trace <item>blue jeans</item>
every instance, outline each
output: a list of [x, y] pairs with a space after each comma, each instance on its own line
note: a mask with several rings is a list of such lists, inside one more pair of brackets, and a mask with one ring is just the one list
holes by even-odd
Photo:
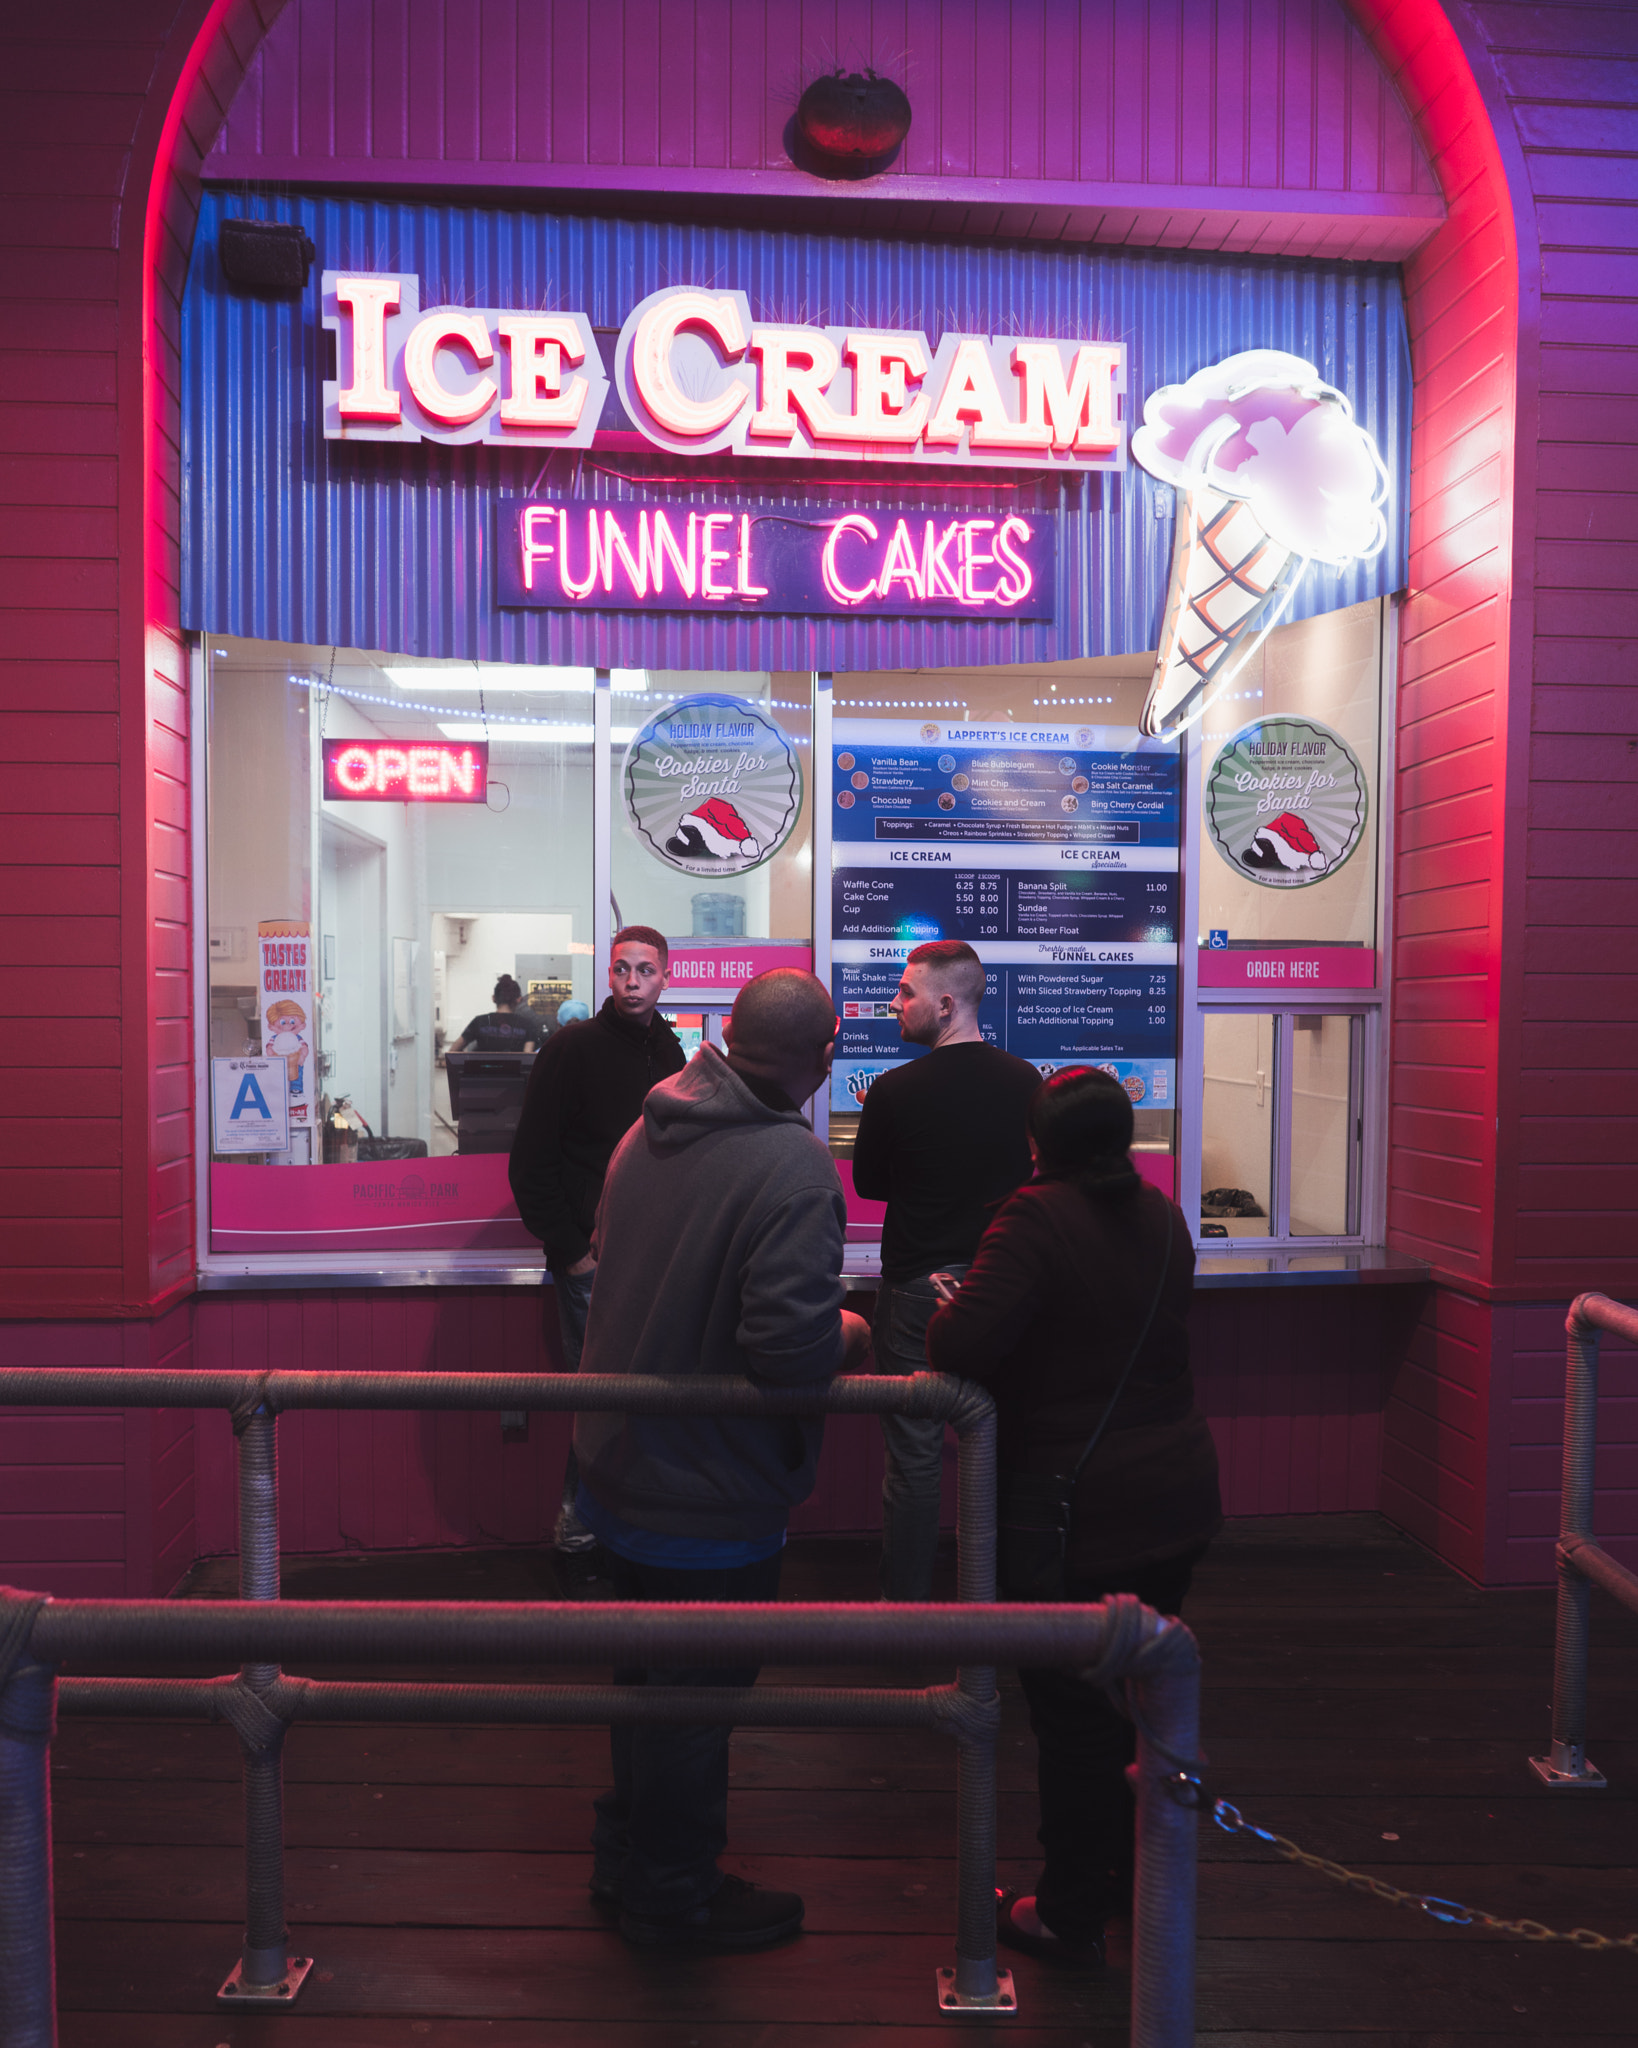
[[[880, 1570], [880, 1595], [891, 1601], [926, 1601], [930, 1596], [938, 1541], [945, 1432], [944, 1423], [885, 1414], [881, 1419], [885, 1456], [883, 1488], [883, 1541]], [[925, 1330], [940, 1301], [926, 1276], [906, 1281], [880, 1283], [871, 1327], [876, 1372], [899, 1377], [926, 1369]], [[940, 1268], [959, 1279], [968, 1268], [962, 1263]]]
[[[610, 1729], [613, 1789], [595, 1802], [594, 1881], [617, 1889], [623, 1908], [643, 1918], [663, 1918], [690, 1911], [710, 1900], [723, 1882], [717, 1859], [726, 1845], [730, 1728], [722, 1725], [651, 1724]], [[777, 1599], [783, 1551], [741, 1567], [673, 1570], [616, 1556], [611, 1560], [614, 1595], [619, 1600], [666, 1602], [724, 1601], [763, 1602]], [[661, 1669], [615, 1668], [615, 1684], [706, 1687], [754, 1685], [759, 1666]]]
[[[546, 1284], [553, 1289], [566, 1372], [579, 1372], [595, 1270], [578, 1276], [567, 1271], [546, 1274]], [[561, 1551], [584, 1552], [596, 1549], [596, 1538], [581, 1520], [575, 1506], [579, 1485], [578, 1464], [571, 1440], [567, 1455], [564, 1479], [554, 1531], [554, 1547]]]

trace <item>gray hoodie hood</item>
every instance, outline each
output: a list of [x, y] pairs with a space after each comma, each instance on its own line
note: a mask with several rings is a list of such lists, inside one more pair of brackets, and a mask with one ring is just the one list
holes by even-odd
[[681, 1072], [652, 1089], [645, 1099], [643, 1117], [645, 1136], [652, 1151], [662, 1156], [673, 1155], [723, 1129], [757, 1123], [794, 1125], [804, 1130], [810, 1128], [799, 1110], [782, 1111], [767, 1105], [714, 1047], [706, 1044]]

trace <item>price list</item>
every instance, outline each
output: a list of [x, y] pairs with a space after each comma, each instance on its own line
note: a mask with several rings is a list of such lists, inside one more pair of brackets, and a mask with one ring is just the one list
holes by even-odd
[[991, 729], [881, 721], [836, 726], [832, 781], [832, 968], [841, 1032], [833, 1075], [832, 1107], [857, 1108], [877, 1076], [917, 1052], [902, 1042], [890, 1006], [908, 951], [932, 939], [964, 939], [985, 962], [987, 991], [979, 1022], [985, 1038], [1049, 1071], [1066, 1064], [1097, 1064], [1118, 1076], [1137, 1107], [1169, 1110], [1175, 1098], [1179, 904], [1177, 750], [1127, 730], [1098, 728]]

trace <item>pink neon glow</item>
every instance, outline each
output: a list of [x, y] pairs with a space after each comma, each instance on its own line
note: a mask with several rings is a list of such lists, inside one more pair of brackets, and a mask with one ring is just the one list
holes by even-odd
[[687, 397], [676, 381], [669, 356], [678, 330], [690, 325], [709, 332], [727, 359], [733, 362], [745, 353], [748, 341], [737, 302], [730, 293], [714, 297], [703, 291], [681, 290], [652, 305], [638, 323], [631, 355], [632, 373], [638, 393], [657, 423], [672, 434], [691, 439], [707, 438], [725, 428], [750, 400], [750, 392], [737, 382], [708, 400]]
[[584, 360], [585, 348], [577, 323], [568, 315], [524, 315], [507, 313], [495, 323], [510, 360], [510, 393], [500, 404], [502, 426], [574, 428], [582, 416], [589, 387], [585, 377], [572, 377], [564, 384], [563, 363], [577, 364]]
[[871, 520], [860, 514], [846, 515], [835, 523], [826, 541], [821, 557], [821, 571], [826, 590], [834, 602], [846, 606], [852, 606], [875, 594], [875, 585], [873, 581], [855, 589], [842, 582], [838, 570], [837, 551], [844, 535], [853, 534], [872, 542], [878, 538], [878, 529]]
[[488, 742], [460, 743], [327, 740], [323, 744], [324, 795], [328, 801], [486, 802]]
[[352, 382], [340, 390], [337, 404], [341, 418], [395, 424], [401, 419], [401, 395], [386, 384], [385, 320], [388, 313], [399, 310], [400, 296], [397, 279], [373, 277], [340, 277], [335, 284], [337, 307], [350, 315]]
[[495, 403], [499, 393], [492, 377], [483, 377], [467, 392], [451, 391], [439, 377], [437, 359], [440, 350], [458, 344], [468, 350], [479, 368], [494, 362], [494, 351], [487, 327], [480, 315], [444, 308], [423, 317], [412, 329], [404, 351], [404, 374], [412, 395], [428, 417], [446, 426], [465, 426], [482, 417]]

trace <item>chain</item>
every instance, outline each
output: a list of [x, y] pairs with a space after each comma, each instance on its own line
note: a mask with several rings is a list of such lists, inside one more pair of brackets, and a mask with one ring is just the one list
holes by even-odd
[[[1210, 1801], [1211, 1816], [1226, 1833], [1250, 1835], [1274, 1848], [1286, 1860], [1358, 1892], [1421, 1913], [1443, 1924], [1483, 1929], [1534, 1942], [1563, 1942], [1589, 1952], [1623, 1950], [1638, 1955], [1638, 1933], [1616, 1938], [1582, 1927], [1563, 1933], [1531, 1919], [1507, 1920], [1485, 1911], [1431, 1895], [1404, 1890], [1385, 1881], [1305, 1851], [1290, 1840], [1250, 1822], [1228, 1801]], [[1180, 1771], [1165, 1783], [1170, 1796], [1187, 1807], [1207, 1805], [1198, 1777]]]

